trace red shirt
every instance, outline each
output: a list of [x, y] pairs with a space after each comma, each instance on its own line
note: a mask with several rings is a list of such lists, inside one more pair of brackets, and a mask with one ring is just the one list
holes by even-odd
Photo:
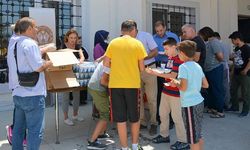
[[[172, 72], [174, 72], [178, 74], [178, 72], [179, 66], [184, 62], [182, 61], [181, 61], [178, 55], [174, 57], [169, 57], [168, 62], [166, 66], [167, 69], [172, 69], [171, 73]], [[164, 86], [162, 92], [165, 94], [176, 97], [180, 97], [179, 89], [176, 87], [167, 86], [163, 85]], [[165, 80], [166, 82], [170, 82], [170, 79], [166, 78]]]

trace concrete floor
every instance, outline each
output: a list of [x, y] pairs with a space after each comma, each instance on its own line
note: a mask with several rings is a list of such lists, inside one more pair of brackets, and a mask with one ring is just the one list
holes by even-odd
[[[250, 150], [250, 115], [244, 118], [239, 118], [236, 113], [226, 113], [226, 117], [222, 119], [214, 119], [210, 118], [208, 114], [204, 114], [204, 120], [203, 127], [205, 143], [205, 150]], [[86, 150], [87, 140], [91, 134], [95, 126], [96, 121], [91, 118], [92, 106], [90, 100], [87, 105], [80, 107], [80, 115], [84, 117], [86, 121], [80, 122], [76, 122], [76, 125], [71, 127], [67, 126], [63, 123], [62, 115], [60, 109], [60, 144], [55, 144], [55, 111], [54, 107], [46, 108], [46, 123], [45, 136], [40, 149], [43, 150]], [[13, 106], [10, 94], [0, 94], [0, 150], [11, 150], [11, 147], [6, 139], [6, 133], [5, 126], [12, 123], [12, 118]], [[140, 138], [140, 142], [145, 150], [166, 150], [170, 149], [170, 144], [153, 144], [147, 139], [154, 138], [149, 136], [147, 131], [141, 131], [142, 137]], [[102, 141], [109, 145], [107, 150], [114, 150], [119, 148], [119, 143], [117, 134], [116, 130], [115, 130], [110, 127], [108, 131], [114, 138], [108, 141]], [[171, 143], [172, 145], [176, 140], [175, 131], [174, 129], [170, 131]]]

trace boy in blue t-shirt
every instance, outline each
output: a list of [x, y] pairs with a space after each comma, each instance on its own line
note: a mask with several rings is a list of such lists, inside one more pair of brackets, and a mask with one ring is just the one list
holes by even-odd
[[[174, 150], [180, 150], [189, 149], [189, 144], [187, 143], [185, 127], [183, 122], [182, 113], [181, 103], [180, 98], [180, 94], [179, 90], [175, 85], [174, 87], [170, 86], [165, 83], [162, 90], [161, 99], [159, 110], [160, 120], [161, 120], [160, 129], [160, 134], [154, 138], [153, 137], [152, 142], [157, 144], [162, 143], [168, 143], [170, 142], [169, 131], [169, 120], [170, 112], [173, 119], [174, 124], [176, 128], [176, 131], [177, 141], [169, 147]], [[170, 78], [176, 78], [178, 75], [179, 66], [184, 62], [180, 60], [180, 59], [178, 55], [178, 51], [176, 50], [177, 44], [176, 40], [172, 38], [168, 38], [167, 40], [163, 42], [164, 50], [165, 48], [165, 53], [168, 57], [168, 63], [163, 68], [169, 69], [172, 70], [168, 73], [163, 72], [159, 72], [159, 70], [155, 70], [150, 68], [146, 68], [147, 73], [161, 77], [163, 77], [167, 83], [171, 81]]]
[[203, 149], [204, 140], [202, 138], [202, 132], [201, 128], [202, 126], [203, 110], [204, 106], [203, 102], [204, 98], [200, 94], [201, 87], [208, 88], [208, 83], [206, 78], [199, 64], [198, 64], [193, 60], [195, 55], [196, 45], [194, 42], [188, 40], [180, 43], [178, 47], [179, 51], [179, 55], [180, 59], [185, 62], [179, 66], [179, 70], [178, 79], [172, 79], [170, 85], [178, 87], [180, 91], [180, 95], [182, 110], [183, 119], [186, 129], [187, 138], [187, 142], [190, 144], [191, 150], [199, 150]]

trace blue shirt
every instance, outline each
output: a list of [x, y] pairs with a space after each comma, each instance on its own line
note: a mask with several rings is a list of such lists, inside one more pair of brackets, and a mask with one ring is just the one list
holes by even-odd
[[[157, 48], [157, 45], [155, 41], [154, 40], [152, 35], [146, 32], [140, 31], [139, 31], [136, 38], [140, 41], [141, 41], [144, 46], [145, 49], [148, 55], [153, 49]], [[154, 57], [146, 60], [144, 60], [144, 64], [147, 65], [153, 62], [155, 62], [155, 58]]]
[[188, 107], [196, 105], [202, 102], [205, 99], [201, 96], [200, 92], [202, 84], [202, 79], [205, 77], [203, 72], [202, 69], [199, 64], [193, 61], [188, 61], [179, 66], [179, 71], [178, 78], [181, 79], [186, 79], [187, 81], [187, 87], [186, 91], [180, 91], [180, 93], [181, 103], [182, 107]]
[[[36, 42], [32, 39], [28, 37], [24, 36], [20, 36], [20, 37], [17, 42], [17, 55], [18, 67], [19, 72], [23, 73], [28, 72], [32, 72], [37, 70], [43, 65], [43, 61], [41, 57], [41, 53], [39, 48]], [[12, 95], [15, 96], [25, 97], [30, 96], [35, 96], [42, 95], [46, 96], [46, 85], [44, 72], [40, 72], [39, 79], [37, 83], [34, 87], [26, 87], [20, 86], [18, 81], [13, 81], [14, 86], [15, 85], [19, 85], [13, 89]], [[12, 66], [10, 71], [13, 75], [17, 76], [17, 68], [15, 67], [14, 67], [16, 63], [14, 58], [10, 58], [8, 65]]]
[[166, 41], [168, 37], [172, 37], [173, 38], [178, 42], [179, 42], [179, 38], [178, 37], [175, 33], [169, 31], [162, 37], [158, 36], [160, 35], [155, 34], [153, 37], [158, 47], [158, 55], [154, 58], [156, 58], [156, 61], [167, 62], [168, 58], [164, 53], [165, 50], [164, 49], [163, 45], [162, 45], [164, 41]]

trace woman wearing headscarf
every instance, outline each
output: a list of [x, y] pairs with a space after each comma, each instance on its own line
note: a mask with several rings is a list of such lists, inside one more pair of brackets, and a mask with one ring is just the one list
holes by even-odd
[[108, 32], [104, 30], [100, 30], [95, 33], [94, 46], [94, 52], [93, 57], [94, 55], [94, 60], [98, 59], [99, 58], [104, 55], [105, 52], [108, 46], [108, 43], [107, 43], [109, 32]]

